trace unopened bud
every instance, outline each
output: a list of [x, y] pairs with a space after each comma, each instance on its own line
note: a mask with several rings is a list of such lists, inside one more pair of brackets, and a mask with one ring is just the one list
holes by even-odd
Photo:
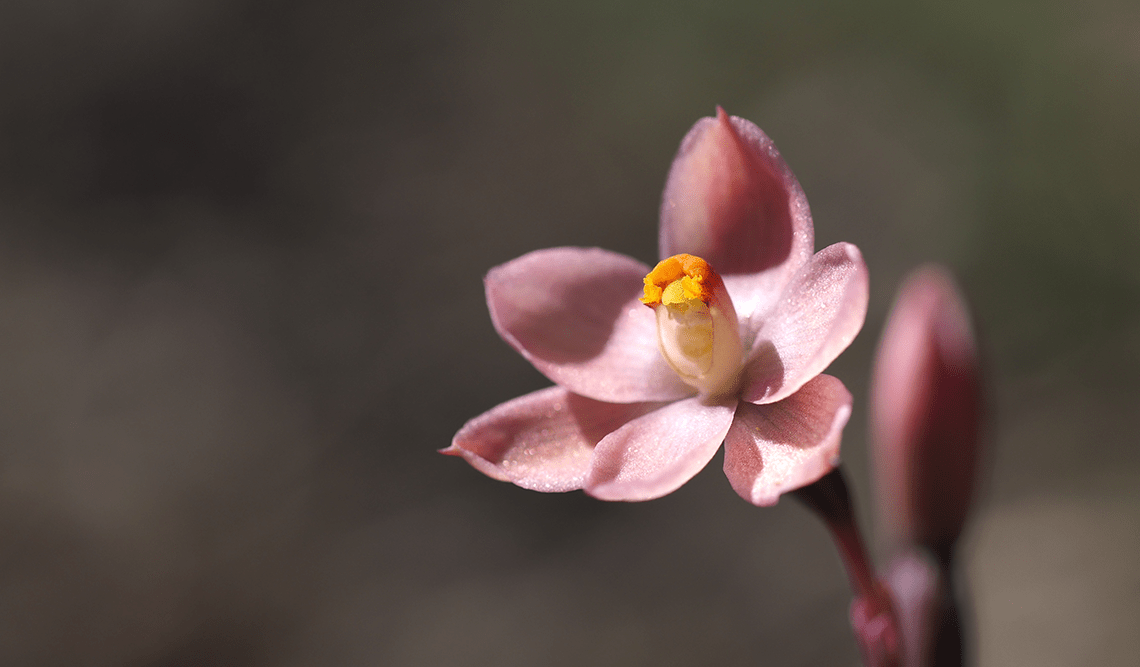
[[927, 546], [941, 554], [950, 549], [960, 533], [971, 503], [979, 451], [981, 384], [975, 342], [965, 304], [948, 272], [931, 265], [914, 272], [902, 286], [882, 336], [873, 369], [870, 422], [880, 512], [894, 541]]

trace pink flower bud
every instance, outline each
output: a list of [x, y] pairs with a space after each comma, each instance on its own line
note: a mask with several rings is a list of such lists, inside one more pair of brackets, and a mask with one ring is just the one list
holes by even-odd
[[981, 380], [973, 335], [967, 309], [950, 275], [938, 266], [926, 266], [911, 274], [900, 291], [884, 331], [875, 360], [870, 401], [870, 424], [880, 510], [890, 536], [898, 542], [926, 545], [941, 554], [949, 550], [961, 532], [970, 505], [979, 450]]

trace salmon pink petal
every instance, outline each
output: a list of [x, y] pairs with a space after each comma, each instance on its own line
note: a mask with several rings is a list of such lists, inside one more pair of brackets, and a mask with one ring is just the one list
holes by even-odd
[[705, 258], [722, 276], [758, 273], [775, 269], [789, 276], [810, 258], [814, 248], [812, 220], [806, 198], [796, 179], [768, 137], [753, 123], [737, 117], [730, 117], [718, 106], [716, 118], [704, 118], [697, 122], [684, 139], [670, 171], [662, 202], [659, 247], [662, 258], [685, 252]]
[[852, 397], [839, 380], [828, 375], [819, 375], [802, 386], [799, 391], [782, 401], [761, 405], [742, 402], [737, 409], [734, 421], [726, 437], [724, 470], [734, 490], [747, 501], [759, 506], [775, 505], [780, 495], [814, 482], [833, 469], [838, 463], [842, 431], [851, 413]]
[[682, 383], [658, 352], [656, 322], [653, 311], [639, 301], [648, 267], [629, 257], [602, 249], [562, 247], [532, 252], [491, 270], [485, 280], [486, 295], [492, 321], [499, 334], [549, 379], [575, 393], [602, 401], [621, 403], [670, 400], [690, 395], [695, 392]]
[[868, 272], [860, 252], [852, 244], [838, 243], [819, 252], [795, 276], [775, 307], [764, 320], [753, 344], [750, 359], [745, 368], [743, 399], [756, 404], [772, 403], [789, 396], [822, 371], [854, 340], [865, 320], [868, 298]]
[[593, 465], [584, 488], [590, 494], [603, 500], [638, 501], [658, 498], [676, 490], [703, 468], [718, 450], [731, 424], [737, 403], [735, 399], [726, 402], [706, 403], [695, 397], [673, 403], [628, 423], [604, 438], [595, 449]]
[[536, 491], [559, 492], [582, 488], [589, 470], [594, 446], [604, 437], [627, 422], [661, 406], [656, 403], [614, 404], [596, 401], [571, 393], [560, 387], [551, 387], [511, 400], [469, 421], [456, 435], [451, 446], [441, 452], [451, 455], [461, 456], [477, 469], [490, 477]]
[[742, 274], [723, 277], [723, 281], [736, 309], [741, 340], [745, 350], [751, 349], [759, 330], [767, 318], [776, 307], [792, 276], [777, 272], [765, 272], [757, 274]]

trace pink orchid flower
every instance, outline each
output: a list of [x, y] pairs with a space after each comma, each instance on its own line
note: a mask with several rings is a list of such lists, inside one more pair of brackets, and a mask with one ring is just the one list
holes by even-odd
[[867, 269], [857, 248], [842, 242], [814, 254], [814, 231], [805, 194], [768, 137], [759, 128], [718, 108], [716, 118], [701, 118], [685, 137], [668, 176], [661, 212], [659, 247], [663, 260], [654, 270], [634, 259], [602, 249], [566, 247], [535, 251], [491, 270], [485, 280], [487, 302], [496, 332], [556, 385], [504, 403], [464, 425], [444, 453], [460, 456], [488, 476], [537, 491], [558, 492], [581, 489], [602, 500], [641, 501], [670, 494], [699, 472], [725, 443], [724, 470], [732, 486], [746, 500], [757, 505], [773, 505], [781, 494], [813, 482], [837, 466], [841, 435], [851, 411], [851, 395], [837, 378], [819, 374], [850, 344], [864, 323], [868, 294]]

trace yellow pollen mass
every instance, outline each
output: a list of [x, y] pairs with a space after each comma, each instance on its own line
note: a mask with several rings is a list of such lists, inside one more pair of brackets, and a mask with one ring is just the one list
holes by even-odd
[[681, 279], [673, 281], [663, 290], [660, 301], [666, 305], [677, 305], [696, 300], [700, 300], [702, 295], [702, 285], [691, 277], [684, 275]]
[[644, 295], [640, 301], [651, 307], [664, 303], [668, 305], [679, 305], [690, 301], [699, 300], [707, 305], [712, 297], [710, 279], [715, 274], [706, 261], [693, 255], [679, 254], [663, 260], [644, 278]]

